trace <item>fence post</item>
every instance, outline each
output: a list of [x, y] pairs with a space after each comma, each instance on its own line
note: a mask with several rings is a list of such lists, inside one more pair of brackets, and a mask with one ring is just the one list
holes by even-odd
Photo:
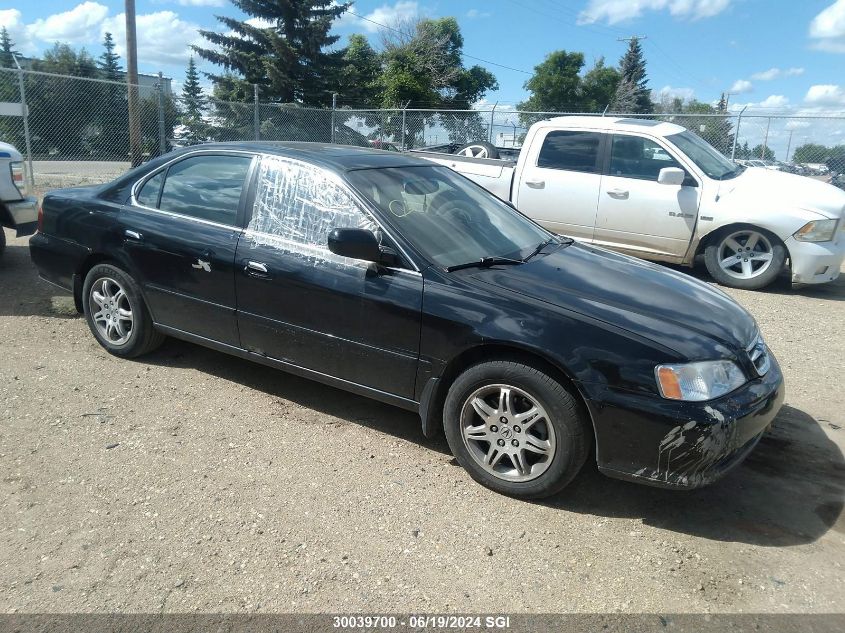
[[402, 110], [401, 140], [400, 147], [400, 151], [405, 151], [406, 127], [406, 113], [407, 107], [410, 102], [405, 104]]
[[490, 115], [490, 124], [488, 137], [488, 141], [492, 144], [493, 142], [493, 138], [494, 116], [498, 102], [499, 101], [495, 102]]
[[259, 95], [259, 91], [258, 84], [253, 84], [254, 100], [254, 137], [256, 141], [260, 140], [260, 114]]
[[381, 115], [381, 121], [379, 139], [379, 149], [383, 148], [384, 142], [384, 137], [385, 117], [384, 110], [382, 110]]
[[28, 118], [28, 107], [26, 102], [25, 87], [24, 72], [20, 66], [15, 55], [12, 55], [13, 59], [18, 70], [19, 88], [21, 104], [25, 139], [25, 147], [27, 159], [27, 169], [30, 193], [34, 193], [35, 188], [30, 134]]
[[335, 113], [337, 105], [337, 93], [333, 92], [332, 95], [331, 120], [331, 132], [330, 136], [332, 145], [335, 143], [335, 127], [336, 123], [335, 118]]
[[765, 156], [767, 148], [768, 138], [771, 120], [771, 116], [767, 120], [767, 125], [765, 134], [764, 141], [761, 151], [761, 160], [765, 160]]
[[739, 113], [737, 122], [736, 129], [733, 140], [731, 152], [731, 160], [735, 159], [736, 148], [739, 135], [742, 118], [743, 114], [748, 106], [746, 104]]
[[163, 155], [167, 151], [166, 146], [165, 118], [164, 107], [163, 82], [163, 76], [161, 70], [158, 73], [158, 82], [155, 87], [157, 93], [158, 111], [158, 124], [159, 146], [159, 155]]

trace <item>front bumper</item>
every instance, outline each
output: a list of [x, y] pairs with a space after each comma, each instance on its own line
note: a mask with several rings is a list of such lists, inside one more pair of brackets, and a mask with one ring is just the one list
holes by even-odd
[[596, 432], [598, 468], [609, 476], [661, 487], [690, 489], [704, 486], [718, 479], [743, 460], [753, 449], [780, 409], [784, 399], [783, 377], [776, 359], [770, 354], [771, 366], [766, 375], [721, 398], [707, 402], [697, 403], [666, 400], [650, 394], [635, 394], [601, 385], [580, 385], [586, 393]]
[[34, 234], [37, 229], [38, 209], [36, 198], [26, 198], [20, 201], [4, 203], [12, 221], [12, 228], [17, 229], [16, 237]]
[[791, 235], [785, 242], [790, 257], [792, 274], [792, 282], [798, 284], [815, 284], [833, 281], [839, 276], [842, 264], [845, 259], [845, 227], [841, 227], [836, 232], [834, 240], [826, 242], [803, 242], [796, 240]]

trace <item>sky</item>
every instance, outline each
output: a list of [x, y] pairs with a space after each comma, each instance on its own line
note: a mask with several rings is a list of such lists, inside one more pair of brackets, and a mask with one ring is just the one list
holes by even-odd
[[[627, 47], [621, 38], [644, 35], [643, 48], [647, 63], [649, 84], [657, 98], [662, 94], [714, 103], [723, 91], [728, 93], [732, 111], [748, 106], [748, 112], [813, 114], [835, 111], [845, 113], [845, 0], [398, 0], [394, 1], [356, 0], [350, 12], [335, 24], [342, 44], [351, 33], [365, 33], [377, 48], [379, 44], [378, 23], [393, 25], [400, 18], [456, 16], [463, 32], [465, 65], [479, 64], [494, 72], [501, 88], [485, 97], [485, 104], [499, 103], [499, 108], [512, 106], [527, 97], [523, 85], [534, 67], [550, 52], [561, 49], [584, 52], [588, 67], [601, 56], [614, 65]], [[103, 31], [112, 31], [118, 43], [118, 53], [123, 54], [124, 23], [123, 0], [41, 0], [26, 2], [14, 0], [12, 8], [0, 8], [0, 25], [6, 26], [22, 54], [37, 56], [56, 41], [65, 41], [99, 56]], [[190, 52], [188, 45], [204, 43], [196, 29], [223, 30], [214, 15], [245, 17], [227, 0], [136, 0], [139, 71], [173, 76], [178, 90]], [[200, 60], [200, 70], [212, 69]], [[774, 135], [788, 130], [780, 125]]]

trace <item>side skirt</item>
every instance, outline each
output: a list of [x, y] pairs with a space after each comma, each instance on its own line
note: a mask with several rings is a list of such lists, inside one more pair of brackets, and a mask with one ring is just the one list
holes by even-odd
[[420, 403], [412, 400], [339, 378], [284, 361], [262, 355], [193, 334], [171, 327], [158, 324], [154, 324], [157, 330], [170, 336], [193, 343], [290, 373], [295, 375], [373, 399], [414, 412], [420, 412]]

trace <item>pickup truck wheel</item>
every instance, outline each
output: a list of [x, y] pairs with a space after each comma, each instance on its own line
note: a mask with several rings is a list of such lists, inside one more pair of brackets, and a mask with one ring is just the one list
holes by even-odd
[[151, 318], [142, 298], [137, 283], [125, 272], [112, 264], [100, 264], [93, 267], [86, 276], [83, 288], [83, 305], [85, 317], [91, 331], [99, 343], [111, 354], [127, 358], [133, 358], [151, 351], [160, 345], [164, 339], [164, 335], [155, 330]]
[[458, 461], [477, 482], [500, 493], [527, 499], [547, 497], [559, 491], [573, 479], [585, 462], [589, 448], [589, 430], [576, 398], [552, 377], [533, 367], [510, 361], [492, 361], [478, 364], [468, 369], [457, 378], [451, 387], [444, 406], [444, 427], [449, 446]]
[[705, 262], [709, 273], [720, 284], [731, 287], [752, 290], [760, 289], [772, 283], [780, 273], [785, 263], [787, 252], [783, 242], [770, 232], [757, 228], [744, 228], [723, 233], [711, 242], [705, 249]]
[[488, 142], [482, 141], [478, 141], [463, 145], [454, 153], [457, 155], [461, 155], [476, 158], [498, 159], [500, 156], [496, 147]]

